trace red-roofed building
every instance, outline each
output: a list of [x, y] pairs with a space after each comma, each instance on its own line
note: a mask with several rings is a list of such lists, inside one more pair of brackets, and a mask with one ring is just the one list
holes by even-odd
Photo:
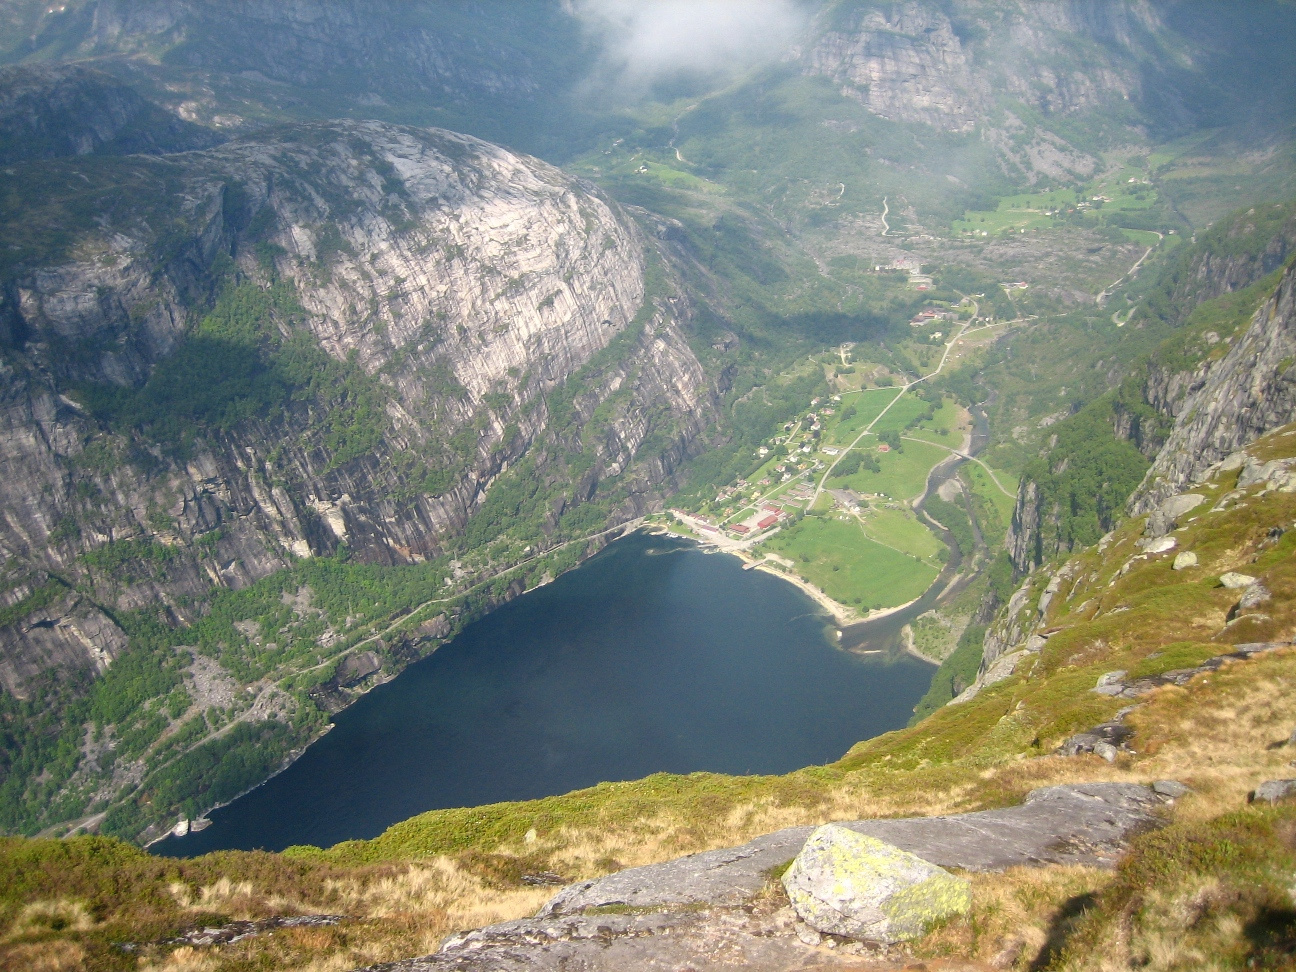
[[762, 530], [766, 529], [776, 524], [779, 518], [775, 515], [770, 515], [757, 522], [757, 529]]
[[765, 512], [776, 514], [780, 514], [784, 511], [779, 507], [771, 504], [764, 504], [762, 508]]
[[744, 524], [736, 524], [729, 527], [732, 532], [744, 535], [750, 532], [750, 528]]

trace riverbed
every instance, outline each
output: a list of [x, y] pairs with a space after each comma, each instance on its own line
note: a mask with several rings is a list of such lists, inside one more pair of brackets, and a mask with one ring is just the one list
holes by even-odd
[[658, 771], [772, 775], [838, 759], [856, 742], [905, 725], [935, 669], [893, 648], [865, 656], [841, 650], [832, 621], [802, 591], [762, 571], [744, 571], [737, 557], [702, 552], [689, 542], [637, 533], [613, 544], [576, 570], [499, 608], [389, 683], [378, 687], [336, 717], [334, 727], [284, 772], [212, 815], [209, 829], [154, 845], [157, 853], [188, 856], [219, 849], [281, 849], [294, 843], [327, 846], [342, 840], [373, 837], [392, 824], [424, 811], [554, 795], [606, 781], [636, 779]]

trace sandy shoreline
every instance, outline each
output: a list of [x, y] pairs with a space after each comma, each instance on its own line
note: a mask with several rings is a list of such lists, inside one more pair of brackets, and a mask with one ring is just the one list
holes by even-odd
[[[879, 620], [907, 609], [926, 595], [927, 591], [905, 603], [884, 609], [871, 610], [866, 615], [833, 599], [824, 592], [799, 576], [787, 571], [778, 569], [769, 559], [758, 560], [742, 551], [725, 551], [757, 569], [777, 577], [797, 587], [817, 602], [842, 626]], [[925, 661], [932, 661], [914, 650], [913, 654]]]

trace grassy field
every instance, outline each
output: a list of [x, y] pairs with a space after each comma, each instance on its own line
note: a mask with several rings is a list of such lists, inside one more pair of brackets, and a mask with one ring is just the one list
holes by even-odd
[[[795, 561], [797, 573], [836, 601], [852, 606], [870, 608], [888, 607], [907, 602], [920, 595], [934, 580], [939, 571], [936, 567], [870, 540], [857, 520], [825, 516], [811, 516], [777, 534], [765, 546], [771, 551]], [[910, 538], [895, 522], [887, 521], [892, 532]]]
[[928, 403], [907, 393], [894, 404], [871, 430], [875, 433], [890, 431], [905, 432], [909, 424], [927, 411], [930, 407]]
[[[962, 467], [963, 478], [972, 488], [979, 523], [987, 542], [993, 546], [1002, 543], [1012, 518], [1016, 498], [1007, 495], [996, 486], [984, 468], [977, 463], [969, 462]], [[1001, 484], [1015, 495], [1017, 482], [1014, 476], [997, 469], [995, 474]]]
[[[936, 410], [932, 420], [924, 422], [915, 428], [904, 431], [904, 435], [921, 439], [950, 448], [958, 448], [962, 442], [962, 437], [954, 432], [957, 426], [959, 417], [959, 407], [950, 399], [945, 399], [940, 407]], [[887, 419], [891, 418], [888, 412]], [[878, 423], [880, 428], [883, 423]]]
[[922, 559], [930, 564], [938, 564], [938, 554], [946, 549], [926, 525], [909, 508], [888, 509], [882, 508], [868, 511], [863, 516], [864, 531], [872, 539], [903, 552]]
[[1001, 198], [996, 209], [992, 211], [968, 211], [963, 218], [954, 221], [951, 228], [955, 235], [996, 235], [1006, 232], [1018, 232], [1023, 229], [1046, 227], [1052, 225], [1053, 218], [1045, 214], [1045, 210], [1054, 210], [1076, 205], [1077, 197], [1075, 190], [1064, 189], [1044, 193], [1020, 194]]
[[[897, 500], [911, 500], [923, 492], [930, 469], [949, 454], [947, 449], [906, 440], [903, 452], [877, 453], [876, 457], [880, 468], [878, 474], [862, 469], [853, 475], [834, 483], [868, 494], [881, 494]], [[876, 439], [866, 439], [862, 446], [876, 447]]]
[[[863, 391], [857, 394], [842, 395], [843, 401], [835, 406], [837, 414], [830, 417], [823, 438], [824, 444], [847, 445], [897, 396], [898, 388], [877, 388]], [[852, 407], [856, 413], [842, 421], [841, 415]]]
[[1121, 228], [1122, 235], [1134, 242], [1144, 246], [1152, 247], [1157, 245], [1161, 242], [1161, 238], [1154, 231]]

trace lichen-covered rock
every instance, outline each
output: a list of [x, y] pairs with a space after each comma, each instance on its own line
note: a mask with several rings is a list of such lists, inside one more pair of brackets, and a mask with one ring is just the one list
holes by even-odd
[[1187, 551], [1183, 551], [1177, 555], [1172, 565], [1172, 569], [1176, 571], [1192, 568], [1198, 566], [1199, 560], [1198, 556], [1195, 552]]
[[830, 823], [814, 831], [782, 880], [797, 914], [810, 926], [822, 932], [886, 944], [919, 938], [936, 921], [967, 912], [971, 906], [971, 883], [897, 847]]
[[1257, 582], [1255, 577], [1237, 572], [1230, 571], [1220, 575], [1219, 581], [1226, 589], [1244, 589]]

